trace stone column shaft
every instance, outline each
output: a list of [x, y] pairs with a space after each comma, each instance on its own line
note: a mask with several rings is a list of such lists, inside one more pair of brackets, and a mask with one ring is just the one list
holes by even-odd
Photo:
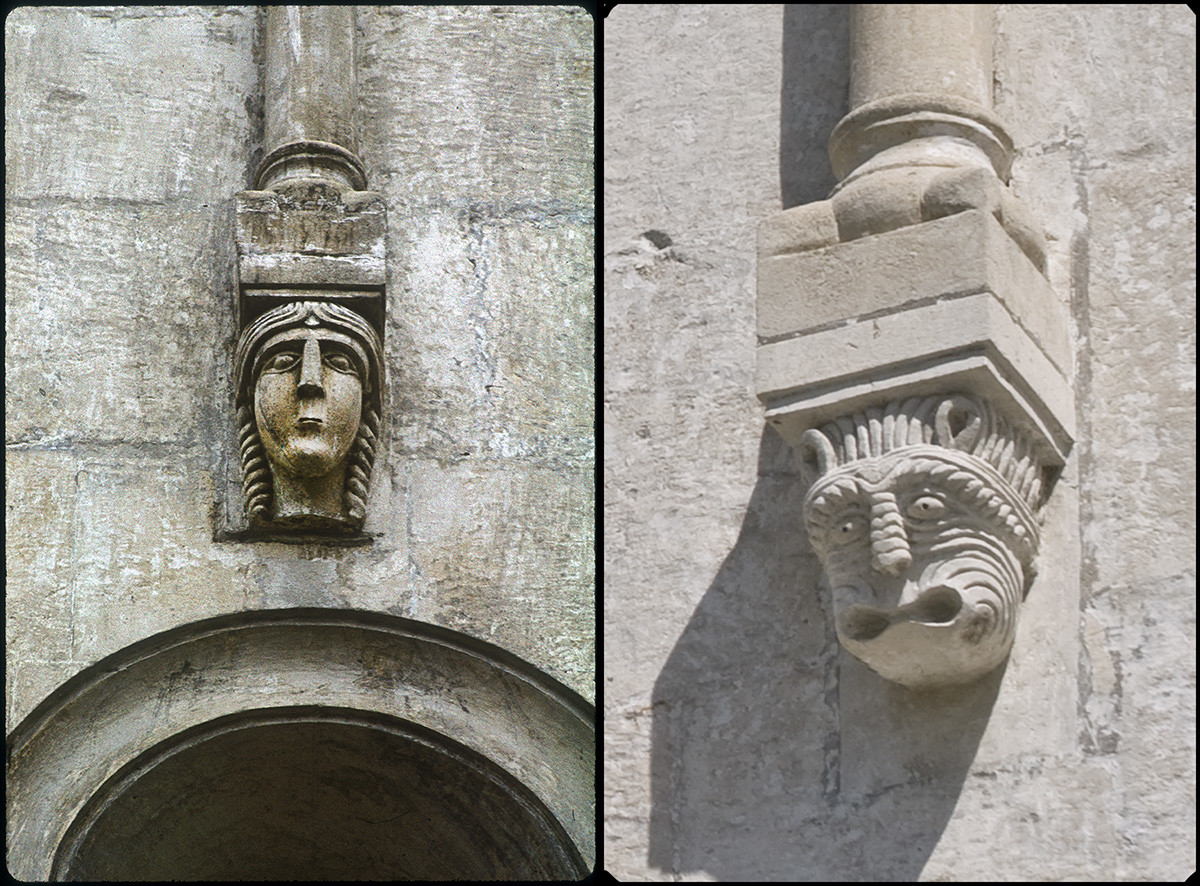
[[992, 44], [990, 6], [985, 4], [961, 5], [858, 4], [851, 7], [852, 58], [850, 103], [852, 110], [879, 99], [910, 93], [950, 94], [973, 102], [991, 108]]
[[298, 177], [320, 177], [360, 191], [366, 187], [362, 165], [357, 156], [358, 145], [355, 118], [357, 95], [354, 41], [354, 8], [349, 6], [274, 6], [266, 8], [265, 59], [265, 156], [258, 173], [257, 188], [268, 189]]
[[902, 167], [980, 167], [1007, 182], [1011, 163], [1012, 145], [1003, 123], [991, 111], [991, 6], [940, 4], [936, 5], [855, 5], [852, 10], [851, 112], [837, 125], [830, 141], [830, 162], [843, 187], [871, 172]]

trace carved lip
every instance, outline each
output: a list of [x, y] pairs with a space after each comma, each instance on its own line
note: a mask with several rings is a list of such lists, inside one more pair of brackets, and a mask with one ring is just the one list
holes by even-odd
[[907, 621], [933, 626], [948, 625], [957, 618], [963, 607], [961, 595], [953, 589], [945, 586], [938, 586], [924, 591], [915, 601], [889, 610], [858, 604], [848, 607], [841, 619], [841, 631], [850, 639], [858, 641], [873, 640], [894, 624]]
[[320, 418], [308, 416], [309, 417], [301, 417], [297, 420], [296, 425], [299, 428], [304, 428], [311, 429], [318, 428], [324, 424], [324, 420]]

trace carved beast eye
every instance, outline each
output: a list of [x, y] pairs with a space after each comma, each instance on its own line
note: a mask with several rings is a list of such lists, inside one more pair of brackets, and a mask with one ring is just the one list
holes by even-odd
[[919, 520], [929, 520], [939, 518], [945, 514], [946, 508], [944, 501], [940, 496], [931, 494], [924, 494], [913, 500], [906, 509], [906, 514], [911, 518]]
[[841, 515], [832, 522], [829, 533], [829, 538], [831, 543], [838, 546], [848, 545], [861, 539], [865, 536], [867, 527], [867, 520], [861, 513], [849, 512]]

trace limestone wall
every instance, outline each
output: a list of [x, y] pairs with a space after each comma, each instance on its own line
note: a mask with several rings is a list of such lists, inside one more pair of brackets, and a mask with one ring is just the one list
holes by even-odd
[[1045, 515], [1040, 572], [1022, 609], [1016, 644], [1007, 667], [969, 690], [919, 694], [885, 683], [838, 649], [818, 565], [802, 529], [800, 471], [789, 449], [765, 423], [755, 392], [755, 235], [758, 222], [779, 209], [826, 198], [835, 182], [824, 150], [828, 134], [847, 109], [849, 24], [846, 6], [617, 6], [605, 20], [605, 865], [620, 879], [1183, 879], [1195, 868], [1195, 24], [1190, 9], [1172, 6], [997, 6], [993, 103], [1016, 141], [1012, 188], [1048, 232], [1048, 280], [1071, 312], [1078, 439]]
[[593, 21], [582, 9], [375, 7], [358, 9], [359, 136], [371, 186], [385, 195], [389, 217], [384, 451], [375, 468], [365, 532], [378, 536], [366, 547], [216, 542], [228, 484], [237, 480], [230, 379], [235, 326], [233, 202], [262, 158], [261, 21], [254, 7], [24, 8], [6, 17], [6, 208], [7, 722], [9, 731], [52, 689], [93, 661], [159, 631], [204, 617], [250, 609], [314, 606], [378, 610], [454, 628], [504, 647], [592, 698], [594, 677], [593, 228]]

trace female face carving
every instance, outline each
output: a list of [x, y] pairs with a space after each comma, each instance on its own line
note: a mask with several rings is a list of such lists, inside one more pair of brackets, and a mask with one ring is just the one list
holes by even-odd
[[992, 670], [1006, 658], [1014, 638], [1017, 610], [1024, 593], [1025, 565], [1032, 560], [1037, 531], [1031, 515], [997, 472], [981, 460], [936, 446], [917, 445], [851, 463], [824, 476], [810, 491], [804, 506], [809, 533], [833, 591], [837, 632], [842, 646], [884, 677], [913, 687], [969, 682]]
[[293, 329], [273, 337], [262, 347], [254, 398], [255, 415], [266, 454], [274, 469], [294, 478], [316, 478], [342, 468], [357, 434], [361, 418], [364, 367], [349, 338], [325, 328]]

